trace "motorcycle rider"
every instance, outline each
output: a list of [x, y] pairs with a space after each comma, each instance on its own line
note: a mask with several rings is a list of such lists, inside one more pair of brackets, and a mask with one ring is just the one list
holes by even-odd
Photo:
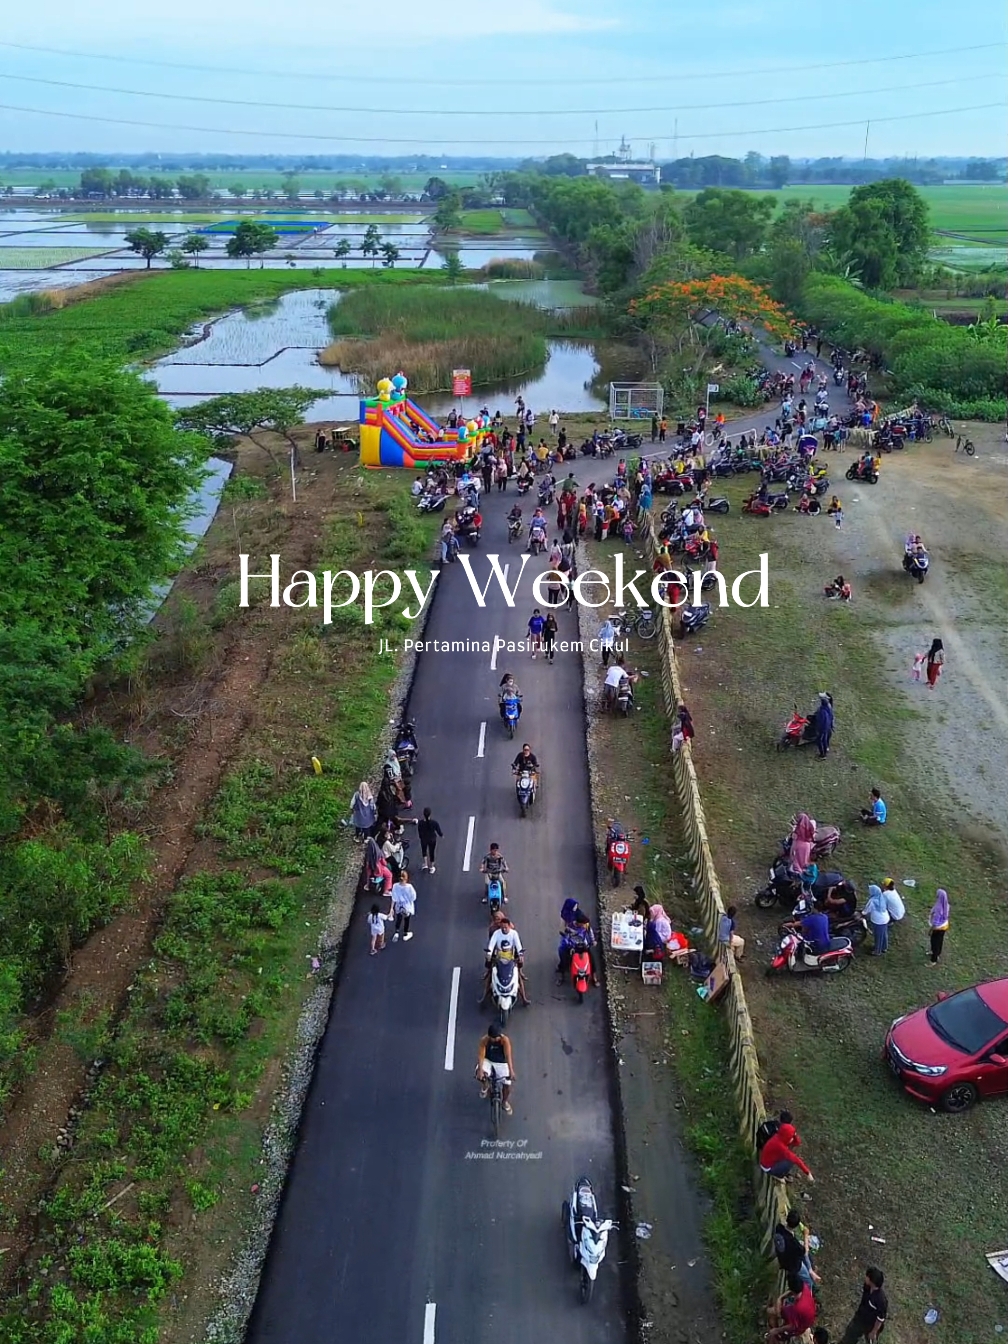
[[475, 1076], [480, 1081], [480, 1097], [485, 1100], [490, 1091], [489, 1078], [494, 1074], [502, 1080], [502, 1102], [505, 1113], [513, 1114], [509, 1098], [512, 1086], [516, 1079], [510, 1040], [494, 1022], [479, 1042]]
[[498, 698], [499, 704], [499, 712], [501, 719], [505, 719], [504, 701], [508, 698], [514, 698], [517, 702], [517, 715], [519, 721], [522, 713], [522, 694], [511, 672], [506, 672], [500, 681]]
[[517, 963], [519, 997], [524, 1006], [529, 1006], [524, 974], [524, 951], [520, 936], [507, 915], [502, 915], [490, 936], [485, 952], [485, 970], [483, 984], [483, 993], [478, 1005], [482, 1007], [490, 993], [492, 968], [495, 961], [512, 959]]
[[485, 875], [485, 887], [489, 888], [492, 878], [500, 881], [502, 897], [502, 903], [507, 901], [505, 874], [510, 870], [497, 842], [492, 842], [488, 852], [484, 857], [480, 867], [480, 872]]
[[524, 743], [521, 750], [512, 761], [512, 773], [518, 775], [520, 771], [527, 770], [533, 775], [536, 785], [538, 785], [539, 775], [539, 762], [528, 743]]
[[817, 909], [811, 904], [801, 920], [800, 929], [802, 937], [814, 955], [819, 955], [829, 950], [831, 936], [828, 915], [824, 912]]

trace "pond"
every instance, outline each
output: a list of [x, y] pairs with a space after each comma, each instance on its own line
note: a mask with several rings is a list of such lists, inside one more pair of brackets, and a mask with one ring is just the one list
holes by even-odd
[[[357, 420], [359, 396], [356, 380], [350, 375], [317, 364], [316, 351], [331, 340], [325, 309], [339, 297], [338, 291], [313, 289], [291, 293], [274, 302], [227, 315], [211, 325], [209, 337], [182, 348], [154, 364], [148, 373], [164, 397], [173, 405], [191, 404], [204, 397], [265, 387], [306, 386], [326, 394], [310, 411], [310, 419], [349, 422]], [[591, 389], [600, 369], [592, 343], [573, 341], [549, 341], [547, 368], [536, 376], [478, 390], [464, 404], [469, 411], [486, 404], [506, 412], [519, 392], [534, 409], [557, 407], [567, 412], [603, 410], [605, 399]], [[447, 393], [418, 397], [418, 401], [433, 414], [445, 414], [456, 403]]]

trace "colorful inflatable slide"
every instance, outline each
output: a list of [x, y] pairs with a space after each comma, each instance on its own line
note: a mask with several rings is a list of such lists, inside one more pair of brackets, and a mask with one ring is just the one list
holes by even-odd
[[400, 373], [391, 379], [383, 379], [377, 383], [377, 396], [360, 400], [360, 419], [361, 464], [370, 467], [401, 467], [411, 470], [420, 469], [430, 461], [465, 460], [479, 447], [484, 431], [474, 420], [453, 430], [442, 429], [419, 407], [406, 396], [407, 379]]

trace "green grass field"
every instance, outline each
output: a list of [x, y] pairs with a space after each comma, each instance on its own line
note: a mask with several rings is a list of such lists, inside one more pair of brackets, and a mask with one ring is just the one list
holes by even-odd
[[[319, 189], [329, 192], [338, 187], [352, 186], [361, 190], [372, 190], [378, 188], [383, 172], [317, 171], [296, 174], [301, 190], [308, 191]], [[233, 183], [244, 182], [248, 189], [262, 188], [273, 190], [282, 190], [285, 175], [282, 171], [263, 169], [233, 169], [224, 171], [211, 171], [206, 174], [215, 188], [226, 189]], [[59, 189], [79, 184], [80, 172], [75, 170], [49, 170], [27, 167], [7, 170], [3, 177], [3, 185], [12, 185], [16, 188], [36, 187], [42, 181], [54, 181]], [[420, 173], [393, 172], [405, 191], [419, 193], [432, 174], [454, 186], [472, 186], [478, 183], [483, 174], [476, 172], [453, 172], [446, 170]], [[116, 169], [121, 165], [110, 163], [109, 167]]]
[[110, 249], [103, 247], [88, 247], [0, 247], [0, 270], [28, 270], [45, 269], [99, 255]]
[[[985, 239], [997, 242], [996, 234], [1008, 241], [1008, 192], [1004, 184], [935, 186], [917, 188], [929, 207], [932, 229], [979, 235], [981, 230]], [[851, 188], [844, 186], [786, 186], [779, 192], [760, 193], [778, 196], [782, 199], [812, 200], [822, 211], [839, 209], [848, 198]]]

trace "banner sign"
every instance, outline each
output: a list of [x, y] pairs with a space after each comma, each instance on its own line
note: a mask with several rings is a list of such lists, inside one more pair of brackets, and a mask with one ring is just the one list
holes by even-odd
[[472, 380], [471, 371], [467, 369], [454, 369], [452, 383], [452, 397], [469, 397], [472, 392]]

